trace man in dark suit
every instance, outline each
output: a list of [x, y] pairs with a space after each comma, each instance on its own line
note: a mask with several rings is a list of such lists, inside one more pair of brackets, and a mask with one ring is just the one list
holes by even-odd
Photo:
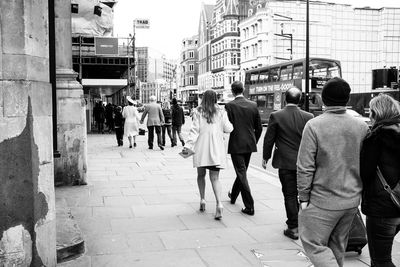
[[230, 87], [235, 98], [232, 102], [227, 103], [225, 107], [230, 121], [233, 125], [234, 128], [230, 135], [228, 147], [228, 152], [231, 156], [232, 162], [237, 176], [232, 188], [232, 192], [228, 194], [232, 204], [234, 204], [240, 192], [245, 206], [242, 212], [249, 215], [254, 215], [254, 203], [247, 178], [247, 170], [252, 152], [257, 152], [257, 147], [256, 145], [262, 133], [262, 126], [259, 112], [255, 103], [244, 98], [243, 94], [244, 88], [242, 83], [236, 80]]
[[301, 92], [297, 87], [292, 87], [286, 91], [286, 101], [287, 105], [281, 110], [271, 113], [267, 130], [264, 140], [263, 151], [263, 160], [262, 165], [265, 170], [268, 161], [271, 157], [273, 146], [275, 143], [275, 148], [273, 157], [272, 166], [279, 169], [279, 176], [282, 186], [282, 190], [284, 197], [284, 201], [287, 217], [286, 223], [288, 228], [284, 230], [284, 234], [290, 238], [294, 239], [298, 239], [298, 212], [299, 204], [297, 198], [298, 194], [297, 189], [297, 185], [296, 164], [298, 152], [303, 130], [307, 121], [314, 117], [312, 114], [304, 111], [298, 107], [301, 97]]

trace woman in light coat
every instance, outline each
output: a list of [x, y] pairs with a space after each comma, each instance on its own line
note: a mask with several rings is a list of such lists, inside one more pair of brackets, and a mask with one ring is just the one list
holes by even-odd
[[128, 106], [125, 106], [123, 110], [122, 114], [125, 119], [124, 130], [124, 135], [128, 137], [129, 143], [129, 148], [132, 148], [132, 138], [134, 147], [136, 147], [136, 136], [138, 135], [139, 127], [139, 114], [137, 109], [134, 105], [136, 101], [132, 100], [130, 96], [127, 97], [128, 102]]
[[189, 151], [194, 151], [193, 160], [193, 164], [197, 169], [197, 180], [200, 196], [200, 211], [205, 211], [205, 182], [206, 170], [209, 169], [209, 175], [212, 185], [216, 201], [216, 208], [215, 219], [219, 220], [222, 216], [223, 206], [221, 200], [221, 185], [219, 181], [219, 171], [226, 167], [226, 163], [227, 151], [225, 145], [224, 134], [232, 131], [233, 127], [228, 118], [225, 109], [220, 107], [217, 103], [217, 94], [212, 90], [207, 90], [203, 95], [201, 105], [194, 112], [192, 125], [187, 142], [183, 150], [183, 154]]

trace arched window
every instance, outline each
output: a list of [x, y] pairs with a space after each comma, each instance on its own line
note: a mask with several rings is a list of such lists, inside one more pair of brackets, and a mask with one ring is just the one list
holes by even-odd
[[257, 7], [257, 10], [262, 8], [262, 5], [260, 3]]
[[248, 15], [249, 17], [253, 15], [253, 10], [251, 9], [248, 10]]

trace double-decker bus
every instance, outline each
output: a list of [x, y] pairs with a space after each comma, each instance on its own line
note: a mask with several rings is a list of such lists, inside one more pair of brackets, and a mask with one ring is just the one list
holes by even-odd
[[[264, 67], [262, 67], [246, 71], [245, 78], [245, 94], [252, 101], [256, 102], [260, 113], [262, 122], [267, 124], [271, 112], [278, 110], [284, 107], [285, 103], [285, 91], [293, 85], [303, 91], [302, 103], [299, 105], [304, 109], [305, 79], [305, 59], [298, 59]], [[322, 114], [322, 104], [321, 93], [323, 85], [331, 78], [336, 77], [341, 77], [341, 68], [340, 61], [331, 59], [310, 57], [309, 62], [309, 75], [310, 79], [309, 100], [309, 110], [316, 116]]]

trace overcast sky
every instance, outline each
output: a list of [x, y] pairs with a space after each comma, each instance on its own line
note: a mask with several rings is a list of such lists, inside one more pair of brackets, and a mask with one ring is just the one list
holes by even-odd
[[[192, 36], [198, 33], [199, 16], [202, 1], [207, 4], [215, 4], [217, 0], [123, 0], [119, 0], [114, 9], [114, 36], [127, 37], [129, 33], [133, 33], [133, 20], [136, 18], [146, 18], [150, 20], [150, 29], [136, 29], [136, 46], [148, 46], [171, 59], [178, 59], [181, 46], [181, 42], [183, 38]], [[350, 4], [356, 7], [362, 7], [369, 6], [374, 8], [385, 7], [400, 7], [400, 0], [332, 0], [327, 2]]]

